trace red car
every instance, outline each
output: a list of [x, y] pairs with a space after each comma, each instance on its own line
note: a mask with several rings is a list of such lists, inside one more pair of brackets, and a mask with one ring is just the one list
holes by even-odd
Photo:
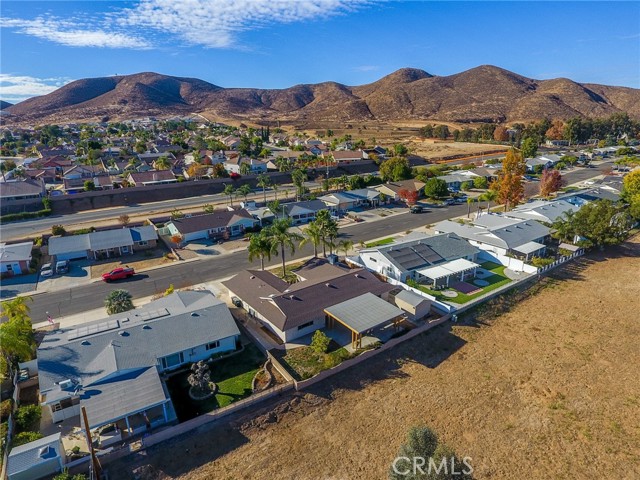
[[102, 275], [102, 280], [106, 282], [132, 277], [135, 273], [134, 268], [126, 267], [120, 267]]
[[236, 180], [242, 177], [241, 176], [241, 175], [235, 172], [231, 172], [229, 176], [231, 179]]

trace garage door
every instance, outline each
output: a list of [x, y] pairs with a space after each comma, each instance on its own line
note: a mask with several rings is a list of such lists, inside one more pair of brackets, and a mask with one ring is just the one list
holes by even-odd
[[71, 260], [84, 259], [88, 258], [88, 255], [86, 251], [79, 251], [77, 252], [67, 252], [56, 255], [56, 259], [57, 261], [64, 260]]

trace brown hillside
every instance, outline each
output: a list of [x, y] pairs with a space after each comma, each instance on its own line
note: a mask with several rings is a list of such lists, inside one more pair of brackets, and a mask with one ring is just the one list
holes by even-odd
[[352, 87], [333, 82], [295, 86], [285, 89], [222, 88], [197, 79], [174, 77], [151, 73], [80, 80], [71, 83], [47, 95], [30, 99], [8, 108], [4, 123], [53, 122], [94, 119], [106, 116], [117, 120], [147, 115], [168, 116], [179, 114], [202, 113], [216, 119], [281, 122], [307, 125], [364, 121], [435, 120], [467, 123], [533, 120], [543, 118], [567, 118], [579, 115], [587, 117], [603, 117], [623, 111], [635, 118], [640, 118], [640, 89], [576, 83], [568, 79], [538, 80], [530, 79], [497, 67], [485, 65], [457, 74], [439, 77], [417, 69], [401, 69], [370, 84]]

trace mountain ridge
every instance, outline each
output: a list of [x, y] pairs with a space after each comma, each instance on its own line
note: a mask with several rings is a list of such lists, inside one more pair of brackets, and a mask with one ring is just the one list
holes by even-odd
[[168, 76], [152, 72], [143, 72], [130, 75], [81, 79], [70, 83], [46, 95], [29, 99], [5, 109], [4, 123], [34, 122], [43, 123], [97, 119], [107, 117], [114, 121], [143, 116], [168, 116], [198, 113], [221, 119], [241, 121], [294, 123], [417, 120], [428, 120], [466, 123], [530, 121], [543, 118], [604, 117], [623, 111], [635, 118], [640, 118], [640, 89], [581, 83], [565, 78], [535, 80], [492, 65], [482, 65], [450, 76], [437, 76], [416, 68], [402, 68], [369, 84], [350, 86], [331, 81], [314, 84], [301, 84], [282, 89], [224, 88], [196, 78]]

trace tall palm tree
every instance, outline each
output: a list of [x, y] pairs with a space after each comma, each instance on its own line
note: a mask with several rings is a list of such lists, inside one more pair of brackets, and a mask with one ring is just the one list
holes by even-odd
[[296, 202], [301, 197], [304, 192], [304, 183], [307, 179], [307, 175], [306, 172], [300, 169], [296, 169], [291, 173], [291, 178], [293, 183], [296, 187]]
[[320, 210], [316, 216], [316, 221], [320, 226], [322, 233], [323, 256], [326, 257], [326, 247], [329, 247], [331, 254], [335, 245], [332, 240], [338, 235], [338, 224], [331, 216], [330, 212], [327, 210]]
[[260, 258], [261, 266], [261, 270], [264, 270], [264, 261], [265, 257], [269, 260], [271, 260], [271, 254], [277, 254], [277, 245], [272, 242], [270, 238], [269, 228], [266, 228], [258, 234], [251, 234], [248, 249], [249, 261], [252, 261], [256, 258]]
[[467, 199], [468, 210], [467, 214], [467, 218], [471, 217], [470, 216], [471, 204], [477, 200], [473, 199], [475, 198], [469, 197]]
[[225, 185], [223, 193], [226, 195], [228, 195], [230, 200], [230, 205], [233, 206], [233, 195], [235, 190], [232, 184], [227, 184], [229, 185]]
[[497, 191], [493, 190], [490, 189], [483, 193], [479, 198], [479, 200], [486, 201], [487, 203], [487, 213], [489, 213], [490, 203], [496, 200], [498, 196], [498, 195]]
[[314, 249], [314, 257], [318, 257], [318, 248], [323, 242], [323, 235], [322, 226], [316, 221], [311, 221], [305, 229], [305, 236], [300, 243], [301, 248], [305, 246], [306, 244], [311, 243]]
[[337, 250], [339, 251], [343, 251], [345, 255], [344, 255], [346, 259], [347, 256], [349, 251], [353, 248], [354, 244], [353, 241], [344, 239], [339, 242], [338, 241]]
[[269, 178], [266, 174], [262, 173], [257, 176], [257, 181], [256, 185], [261, 188], [263, 189], [264, 202], [266, 206], [267, 201], [266, 194], [266, 189], [269, 185], [270, 187], [270, 182]]
[[243, 196], [246, 204], [247, 198], [247, 196], [252, 193], [252, 189], [251, 189], [250, 185], [245, 183], [246, 184], [241, 185], [235, 192], [237, 196]]
[[268, 230], [268, 237], [275, 246], [280, 248], [280, 252], [282, 259], [283, 277], [286, 277], [286, 272], [285, 249], [288, 248], [292, 254], [295, 253], [295, 246], [294, 242], [300, 242], [303, 238], [301, 234], [289, 231], [291, 224], [290, 219], [286, 218], [284, 219], [279, 219], [275, 220], [272, 226]]

